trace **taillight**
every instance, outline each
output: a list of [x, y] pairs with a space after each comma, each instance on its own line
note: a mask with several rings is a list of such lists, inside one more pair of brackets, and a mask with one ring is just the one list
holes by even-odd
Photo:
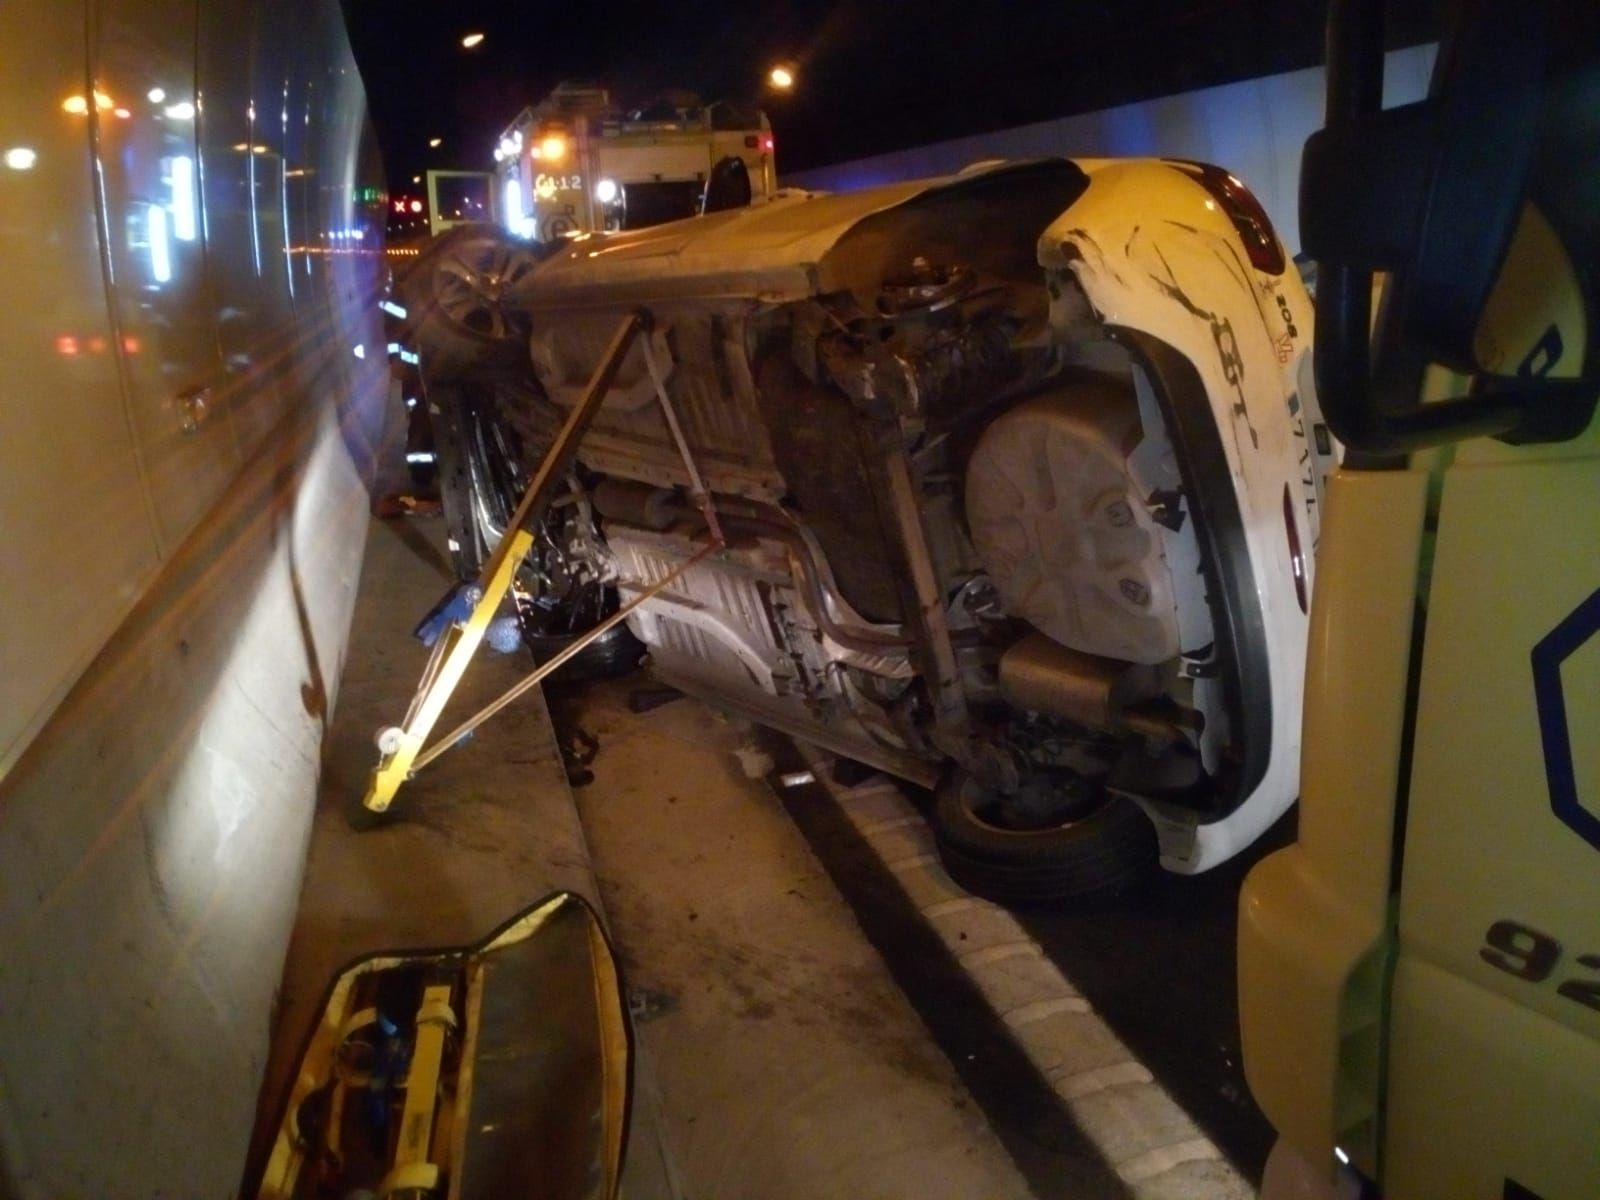
[[774, 138], [769, 135], [763, 138], [762, 148], [765, 152], [771, 154], [774, 150]]
[[1286, 266], [1285, 256], [1269, 218], [1254, 195], [1242, 181], [1222, 168], [1213, 165], [1185, 160], [1169, 160], [1195, 178], [1209, 193], [1236, 229], [1255, 268], [1272, 275], [1282, 274]]

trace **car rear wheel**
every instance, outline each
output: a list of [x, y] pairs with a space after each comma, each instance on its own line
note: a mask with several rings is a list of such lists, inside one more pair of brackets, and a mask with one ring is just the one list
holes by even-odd
[[975, 894], [1008, 905], [1042, 904], [1110, 895], [1131, 888], [1149, 876], [1158, 863], [1155, 828], [1137, 804], [1123, 797], [1109, 794], [1098, 782], [1079, 776], [1029, 780], [1009, 795], [983, 783], [958, 767], [949, 773], [936, 794], [932, 823], [940, 856], [953, 880]]

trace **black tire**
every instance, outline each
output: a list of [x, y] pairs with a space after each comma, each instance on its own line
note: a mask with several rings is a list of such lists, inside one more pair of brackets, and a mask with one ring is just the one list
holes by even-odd
[[940, 856], [952, 879], [973, 894], [1013, 907], [1102, 897], [1130, 889], [1151, 875], [1158, 865], [1157, 842], [1152, 822], [1132, 800], [1110, 795], [1083, 816], [1041, 829], [1022, 831], [991, 824], [975, 810], [974, 795], [981, 796], [981, 788], [964, 769], [952, 769], [936, 792], [932, 823]]
[[[635, 671], [644, 655], [645, 647], [623, 623], [609, 630], [576, 654], [548, 677], [548, 683], [567, 684], [622, 677]], [[576, 640], [576, 635], [555, 635], [524, 631], [524, 641], [538, 664], [547, 662]]]

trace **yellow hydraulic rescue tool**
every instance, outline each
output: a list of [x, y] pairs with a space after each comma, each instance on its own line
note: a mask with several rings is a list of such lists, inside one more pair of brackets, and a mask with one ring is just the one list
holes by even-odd
[[652, 323], [649, 313], [641, 309], [625, 317], [614, 334], [579, 399], [540, 464], [477, 582], [465, 594], [472, 607], [465, 619], [453, 621], [439, 635], [402, 724], [383, 729], [377, 737], [380, 759], [363, 800], [364, 811], [380, 814], [388, 810], [402, 784], [623, 620], [640, 606], [663, 592], [688, 570], [723, 546], [720, 529], [680, 428], [646, 338], [639, 342], [667, 421], [707, 519], [710, 538], [701, 550], [540, 666], [477, 713], [424, 750], [427, 739], [487, 632], [535, 541], [534, 530], [547, 511], [554, 485], [568, 474], [585, 433], [607, 395], [624, 360], [641, 333], [647, 334]]

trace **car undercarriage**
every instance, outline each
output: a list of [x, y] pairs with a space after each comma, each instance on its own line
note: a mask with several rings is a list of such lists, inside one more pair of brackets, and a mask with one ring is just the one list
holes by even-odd
[[[1131, 177], [1050, 159], [835, 197], [786, 192], [758, 207], [552, 247], [522, 246], [487, 228], [460, 230], [435, 245], [405, 283], [436, 433], [451, 541], [464, 577], [476, 575], [623, 319], [638, 313], [645, 327], [622, 360], [517, 578], [516, 613], [536, 652], [677, 575], [629, 614], [628, 625], [661, 681], [837, 753], [936, 789], [935, 828], [950, 873], [973, 890], [1018, 903], [1122, 888], [1156, 862], [1194, 871], [1221, 860], [1200, 835], [1253, 803], [1256, 833], [1294, 799], [1299, 678], [1277, 679], [1267, 647], [1274, 625], [1302, 647], [1318, 482], [1295, 370], [1310, 349], [1308, 305], [1292, 270], [1274, 283], [1243, 251], [1239, 219], [1202, 230], [1172, 219], [1173, 201], [1217, 209], [1185, 164], [1131, 164]], [[1105, 185], [1150, 198], [1147, 227], [1125, 203], [1121, 262], [1111, 262], [1104, 230], [1074, 227], [1073, 215]], [[1112, 309], [1138, 266], [1155, 324]], [[1192, 283], [1206, 272], [1229, 285], [1219, 300]]]

